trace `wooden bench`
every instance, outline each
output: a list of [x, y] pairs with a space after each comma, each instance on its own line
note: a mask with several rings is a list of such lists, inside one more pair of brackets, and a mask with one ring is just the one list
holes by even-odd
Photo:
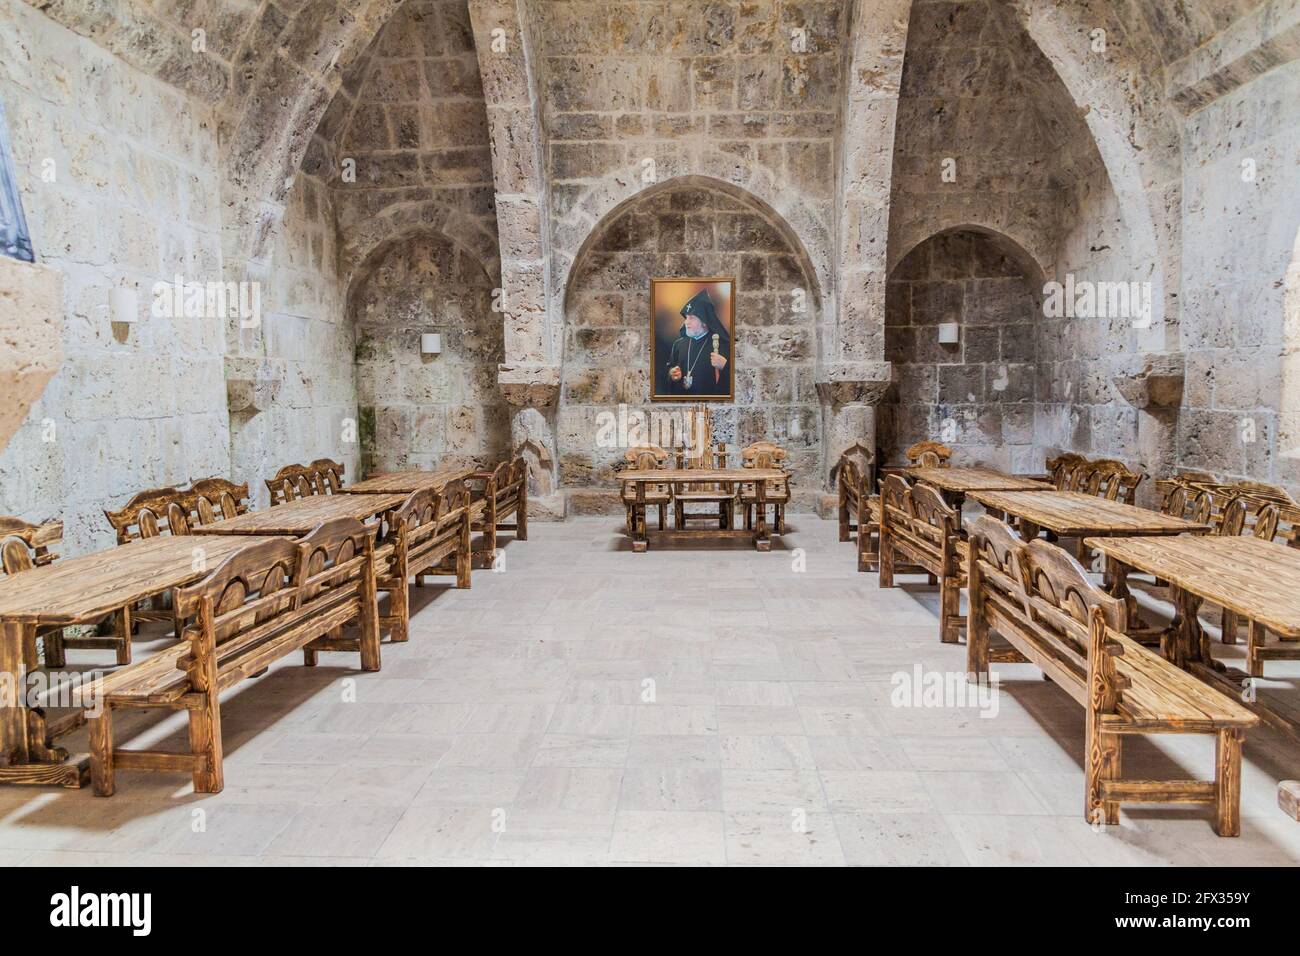
[[960, 614], [960, 590], [966, 586], [965, 547], [960, 538], [956, 511], [945, 503], [937, 490], [925, 484], [909, 486], [900, 475], [888, 475], [882, 488], [881, 499], [879, 578], [881, 588], [893, 588], [895, 573], [917, 570], [928, 573], [931, 582], [940, 585], [940, 636], [944, 643], [958, 643], [965, 620]]
[[[357, 520], [347, 518], [324, 523], [305, 538], [267, 541], [239, 550], [201, 582], [173, 591], [173, 601], [182, 629], [182, 641], [145, 661], [118, 670], [96, 682], [93, 698], [99, 708], [86, 711], [90, 730], [92, 783], [96, 794], [107, 797], [115, 791], [115, 769], [191, 772], [195, 792], [216, 793], [224, 788], [219, 694], [298, 649], [303, 651], [306, 666], [315, 665], [318, 651], [359, 651], [363, 671], [378, 671], [381, 665], [376, 593], [376, 568], [373, 532]], [[184, 710], [189, 716], [189, 751], [183, 752], [122, 750], [114, 747], [113, 711], [121, 708]], [[341, 638], [342, 627], [355, 621], [359, 638]]]
[[839, 541], [848, 541], [852, 535], [856, 541], [858, 571], [877, 571], [879, 562], [879, 541], [881, 508], [879, 496], [871, 494], [869, 475], [864, 475], [855, 459], [848, 456], [841, 458], [836, 477], [839, 499]]
[[378, 573], [377, 588], [389, 595], [388, 614], [380, 617], [380, 628], [388, 628], [393, 642], [406, 642], [409, 636], [409, 580], [414, 575], [421, 586], [426, 573], [455, 573], [458, 588], [469, 588], [471, 584], [471, 525], [477, 510], [471, 503], [469, 491], [461, 481], [448, 483], [441, 493], [426, 489], [414, 491], [397, 510], [385, 518], [386, 528], [375, 551]]
[[[489, 562], [493, 561], [497, 547], [497, 535], [500, 530], [514, 531], [517, 540], [527, 540], [528, 533], [527, 508], [528, 465], [521, 456], [510, 462], [501, 462], [490, 472], [476, 473], [473, 477], [484, 481], [484, 486], [479, 499], [482, 505], [481, 515], [475, 515], [473, 531], [485, 534], [485, 551]], [[506, 521], [514, 515], [514, 522]]]
[[329, 459], [319, 459], [308, 465], [292, 464], [284, 466], [270, 479], [265, 481], [272, 506], [310, 496], [338, 493], [342, 486], [343, 464]]
[[[969, 523], [969, 560], [968, 671], [973, 681], [986, 677], [991, 661], [1033, 663], [1087, 710], [1086, 737], [1085, 819], [1092, 823], [1116, 824], [1121, 803], [1207, 803], [1215, 807], [1214, 828], [1221, 837], [1240, 834], [1241, 751], [1244, 731], [1259, 721], [1250, 711], [1124, 635], [1125, 605], [1121, 598], [1111, 597], [1090, 582], [1082, 566], [1065, 551], [1040, 539], [1024, 543], [1008, 526], [986, 515]], [[1212, 734], [1217, 742], [1214, 780], [1125, 780], [1120, 778], [1122, 738], [1128, 734]], [[991, 647], [991, 631], [1005, 640], [1009, 647]]]

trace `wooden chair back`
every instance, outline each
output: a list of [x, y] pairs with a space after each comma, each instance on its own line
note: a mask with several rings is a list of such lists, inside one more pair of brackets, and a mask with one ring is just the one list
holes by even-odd
[[767, 469], [780, 467], [787, 455], [786, 451], [780, 446], [768, 441], [759, 441], [746, 446], [741, 452], [741, 461], [742, 467]]
[[660, 469], [666, 467], [670, 457], [668, 452], [660, 446], [651, 444], [630, 446], [624, 453], [625, 467], [642, 470]]
[[[725, 446], [721, 444], [714, 448], [709, 411], [707, 405], [701, 403], [691, 407], [687, 413], [692, 426], [687, 430], [693, 443], [689, 448], [678, 450], [676, 454], [678, 468], [688, 470], [711, 469], [725, 466], [726, 458]], [[677, 483], [678, 490], [695, 491], [719, 491], [723, 486], [715, 482]]]
[[905, 452], [909, 465], [919, 467], [946, 467], [953, 453], [949, 447], [937, 441], [931, 440], [924, 440], [909, 447]]
[[16, 517], [0, 516], [0, 569], [8, 576], [53, 562], [58, 556], [49, 552], [49, 547], [61, 542], [63, 526], [61, 521], [51, 521], [39, 525], [26, 522]]
[[1050, 476], [1050, 480], [1057, 489], [1063, 491], [1072, 489], [1072, 476], [1075, 469], [1086, 462], [1086, 458], [1076, 453], [1066, 452], [1047, 460], [1046, 464]]

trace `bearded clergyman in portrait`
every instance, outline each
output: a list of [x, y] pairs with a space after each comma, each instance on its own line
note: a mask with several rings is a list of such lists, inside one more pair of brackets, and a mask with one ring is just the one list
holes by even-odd
[[[729, 280], [692, 281], [655, 280], [653, 299], [655, 311], [655, 399], [729, 399], [733, 397], [733, 376], [731, 320], [731, 293]], [[678, 307], [677, 302], [686, 292], [691, 294]], [[667, 311], [677, 305], [675, 314]]]

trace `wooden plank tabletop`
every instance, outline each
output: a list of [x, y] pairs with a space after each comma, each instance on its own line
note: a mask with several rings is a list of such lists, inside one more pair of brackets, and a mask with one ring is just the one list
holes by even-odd
[[200, 579], [238, 549], [274, 539], [270, 537], [230, 536], [164, 536], [133, 541], [107, 550], [60, 560], [0, 580], [0, 620], [56, 624], [86, 623], [138, 601]]
[[908, 476], [947, 491], [965, 493], [982, 490], [1007, 491], [1054, 491], [1055, 487], [1048, 482], [1009, 475], [992, 469], [973, 467], [936, 468], [932, 467], [910, 467], [904, 470]]
[[733, 481], [746, 482], [761, 480], [776, 480], [788, 477], [787, 473], [780, 469], [736, 468], [712, 469], [700, 468], [698, 469], [630, 469], [618, 473], [617, 478], [621, 481], [660, 482], [686, 481], [693, 482]]
[[1063, 536], [1102, 535], [1174, 535], [1185, 533], [1204, 533], [1210, 530], [1208, 526], [1155, 511], [1076, 492], [1047, 491], [1019, 492], [973, 491], [969, 496], [988, 508], [1021, 518], [1039, 527]]
[[1300, 550], [1275, 542], [1260, 540], [1250, 536], [1220, 536], [1216, 535], [1163, 538], [1135, 537], [1088, 538], [1084, 544], [1122, 563], [1171, 582], [1175, 586], [1237, 612], [1242, 618], [1258, 621], [1283, 636], [1300, 636]]
[[311, 495], [310, 496], [205, 525], [192, 527], [192, 532], [197, 535], [283, 535], [296, 536], [308, 533], [323, 521], [348, 516], [364, 521], [376, 515], [400, 506], [408, 496], [400, 494]]
[[428, 471], [412, 470], [378, 474], [349, 486], [341, 487], [340, 492], [355, 494], [397, 493], [408, 495], [413, 492], [427, 488], [439, 491], [450, 482], [467, 478], [482, 470], [472, 466], [455, 466]]

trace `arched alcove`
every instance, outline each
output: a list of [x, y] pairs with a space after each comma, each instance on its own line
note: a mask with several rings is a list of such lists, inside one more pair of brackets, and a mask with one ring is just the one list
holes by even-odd
[[[1033, 257], [1006, 235], [976, 226], [961, 226], [935, 234], [909, 250], [889, 276], [886, 299], [885, 354], [894, 367], [894, 383], [882, 411], [879, 438], [886, 463], [902, 461], [903, 449], [920, 440], [937, 439], [953, 447], [955, 463], [987, 464], [1015, 472], [1038, 468], [1035, 433], [1037, 339], [1043, 274]], [[941, 343], [941, 327], [956, 325], [957, 342]]]
[[[480, 260], [441, 232], [424, 231], [392, 239], [374, 248], [355, 271], [347, 296], [347, 310], [356, 332], [355, 366], [363, 473], [465, 463], [486, 464], [508, 454], [510, 441], [509, 415], [495, 378], [503, 353], [503, 326], [492, 306], [495, 283]], [[436, 354], [422, 354], [421, 334], [439, 333], [442, 350]]]
[[[789, 226], [774, 210], [746, 192], [694, 176], [665, 182], [614, 208], [581, 244], [565, 292], [562, 386], [557, 433], [560, 479], [574, 511], [617, 508], [617, 498], [610, 492], [612, 469], [625, 449], [597, 439], [603, 414], [650, 411], [650, 287], [652, 278], [735, 277], [735, 400], [710, 405], [715, 440], [739, 446], [765, 438], [786, 446], [795, 475], [808, 478], [803, 487], [811, 489], [820, 464], [820, 413], [813, 375], [817, 357], [820, 291], [810, 260]], [[672, 412], [676, 404], [653, 405], [655, 411]]]

